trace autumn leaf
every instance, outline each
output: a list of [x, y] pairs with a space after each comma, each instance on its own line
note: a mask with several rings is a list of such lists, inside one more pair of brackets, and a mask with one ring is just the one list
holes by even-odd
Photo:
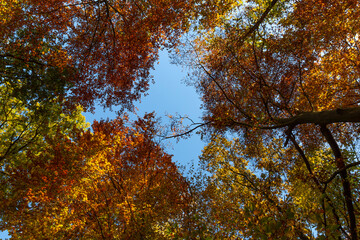
[[65, 238], [74, 237], [108, 239], [146, 238], [167, 239], [166, 234], [161, 231], [161, 226], [181, 214], [188, 202], [187, 183], [171, 160], [171, 156], [165, 153], [159, 145], [153, 141], [155, 130], [152, 115], [148, 115], [143, 119], [139, 119], [129, 128], [127, 118], [119, 118], [112, 121], [95, 122], [92, 127], [93, 131], [72, 131], [69, 137], [60, 132], [53, 137], [49, 137], [41, 153], [28, 152], [26, 156], [28, 159], [27, 163], [17, 167], [12, 167], [6, 184], [10, 194], [3, 196], [2, 218], [5, 220], [1, 229], [7, 229], [14, 239], [22, 239], [30, 236], [30, 239], [46, 238]]

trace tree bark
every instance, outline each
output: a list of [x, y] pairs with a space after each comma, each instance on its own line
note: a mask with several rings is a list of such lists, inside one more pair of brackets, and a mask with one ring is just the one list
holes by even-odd
[[326, 126], [327, 125], [321, 125], [320, 128], [321, 131], [324, 136], [329, 144], [334, 154], [335, 158], [336, 165], [339, 171], [340, 176], [342, 181], [343, 190], [343, 194], [344, 196], [348, 214], [349, 218], [350, 226], [351, 239], [354, 240], [358, 240], [357, 233], [356, 220], [352, 197], [351, 186], [348, 177], [346, 166], [340, 149], [336, 141], [333, 137], [330, 131]]
[[279, 118], [275, 119], [278, 124], [282, 126], [295, 126], [299, 124], [313, 123], [320, 125], [325, 125], [333, 123], [344, 122], [360, 122], [360, 107], [355, 107], [351, 108], [339, 108], [335, 110], [330, 110], [318, 112], [305, 112], [290, 118]]

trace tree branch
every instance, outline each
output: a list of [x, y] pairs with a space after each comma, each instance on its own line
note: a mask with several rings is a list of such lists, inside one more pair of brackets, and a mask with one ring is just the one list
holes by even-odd
[[333, 123], [345, 122], [360, 123], [360, 107], [353, 107], [351, 108], [339, 108], [335, 110], [329, 110], [317, 112], [304, 112], [297, 115], [293, 117], [285, 118], [274, 118], [275, 123], [271, 125], [261, 125], [257, 126], [250, 123], [240, 122], [235, 121], [233, 122], [244, 127], [253, 127], [261, 129], [277, 129], [285, 127], [290, 127], [292, 130], [296, 125], [305, 124], [310, 124], [325, 125]]
[[[351, 239], [353, 240], [357, 240], [357, 233], [356, 218], [354, 209], [352, 196], [351, 187], [348, 177], [344, 160], [339, 147], [337, 143], [329, 129], [324, 125], [320, 125], [320, 128], [321, 132], [326, 139], [332, 150], [334, 154], [337, 168], [341, 177], [343, 190], [343, 196], [344, 196], [348, 214], [350, 223], [350, 227]], [[358, 108], [357, 107], [357, 111], [360, 112]], [[360, 118], [357, 119], [360, 120]]]
[[167, 139], [180, 137], [185, 136], [189, 134], [195, 130], [208, 124], [212, 122], [206, 122], [204, 123], [200, 123], [195, 127], [185, 132], [171, 136], [165, 136], [164, 139]]
[[355, 162], [345, 166], [345, 167], [342, 168], [336, 171], [331, 175], [329, 179], [323, 182], [320, 183], [326, 184], [330, 183], [337, 175], [346, 170], [349, 168], [359, 165], [360, 165], [360, 160], [359, 162]]
[[343, 228], [340, 223], [340, 219], [336, 211], [336, 209], [332, 203], [331, 199], [329, 197], [326, 193], [325, 190], [326, 190], [326, 186], [325, 184], [325, 188], [321, 186], [321, 183], [320, 182], [313, 173], [310, 163], [303, 150], [298, 144], [293, 134], [291, 132], [288, 136], [297, 151], [303, 160], [310, 175], [310, 176], [314, 181], [317, 187], [320, 191], [322, 193], [323, 193], [327, 202], [331, 208], [333, 215], [338, 226], [338, 229], [343, 232], [346, 236], [348, 236], [346, 231]]
[[269, 13], [278, 1], [279, 0], [273, 0], [261, 16], [251, 28], [240, 38], [239, 42], [243, 42], [246, 38], [256, 30], [265, 19]]
[[342, 122], [360, 122], [360, 107], [354, 107], [350, 108], [339, 108], [335, 110], [329, 110], [317, 112], [304, 112], [290, 118], [279, 118], [275, 119], [277, 123], [283, 126], [296, 125], [301, 124], [312, 123], [320, 125], [325, 125], [333, 123]]

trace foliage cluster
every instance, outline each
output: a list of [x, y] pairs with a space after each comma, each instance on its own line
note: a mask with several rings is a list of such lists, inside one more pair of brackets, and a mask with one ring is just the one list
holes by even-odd
[[[360, 114], [360, 3], [355, 0], [114, 0], [0, 0], [0, 194], [0, 230], [7, 230], [13, 239], [307, 239], [358, 239], [360, 235], [360, 165], [358, 146]], [[190, 69], [189, 80], [201, 95], [203, 103], [203, 122], [180, 132], [181, 126], [174, 122], [175, 136], [182, 137], [198, 129], [208, 142], [200, 158], [202, 170], [187, 177], [183, 176], [159, 141], [160, 130], [152, 113], [131, 122], [125, 112], [134, 110], [134, 104], [146, 91], [152, 78], [149, 74], [158, 58], [158, 51], [164, 48], [174, 52], [177, 61]], [[94, 122], [90, 131], [81, 112], [94, 110], [96, 102], [107, 108], [120, 105], [123, 113], [113, 120]]]

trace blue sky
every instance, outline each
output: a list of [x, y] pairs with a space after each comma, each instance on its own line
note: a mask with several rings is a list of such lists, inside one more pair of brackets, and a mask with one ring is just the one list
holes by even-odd
[[[201, 101], [194, 87], [186, 85], [183, 81], [186, 74], [181, 67], [170, 63], [171, 61], [166, 51], [162, 51], [160, 54], [159, 64], [155, 65], [155, 70], [151, 73], [154, 77], [155, 83], [150, 85], [150, 89], [147, 96], [143, 97], [140, 102], [136, 103], [136, 107], [138, 108], [137, 116], [143, 116], [147, 111], [147, 113], [155, 111], [157, 117], [161, 117], [164, 123], [168, 120], [167, 115], [174, 115], [178, 114], [182, 116], [187, 116], [195, 121], [200, 122], [201, 113], [200, 109]], [[199, 136], [194, 134], [188, 139], [181, 139], [178, 141], [171, 139], [165, 142], [167, 152], [174, 155], [173, 160], [178, 163], [184, 165], [191, 162], [192, 160], [197, 161], [198, 157], [204, 145]], [[95, 114], [85, 113], [86, 121], [92, 123], [94, 119], [98, 120], [107, 118], [111, 119], [116, 117], [115, 111], [111, 112], [105, 111], [100, 107], [96, 109]]]
[[[177, 113], [182, 116], [186, 115], [195, 121], [200, 121], [201, 113], [200, 109], [201, 101], [194, 88], [183, 83], [186, 73], [182, 71], [181, 67], [171, 64], [167, 52], [161, 52], [159, 64], [155, 66], [155, 70], [152, 74], [156, 83], [151, 85], [147, 96], [143, 97], [140, 103], [135, 104], [139, 110], [137, 115], [142, 116], [146, 112], [150, 112], [155, 111], [157, 117], [161, 117], [165, 122], [167, 119], [166, 114], [174, 115]], [[179, 141], [172, 139], [165, 143], [167, 153], [173, 154], [173, 160], [179, 165], [189, 165], [194, 161], [196, 164], [204, 144], [198, 135], [194, 135], [188, 139], [182, 139]], [[92, 123], [94, 119], [99, 120], [102, 118], [112, 118], [116, 117], [115, 112], [104, 111], [101, 107], [95, 110], [95, 114], [87, 113], [84, 114], [88, 122]], [[0, 240], [9, 237], [6, 232], [0, 233]]]

